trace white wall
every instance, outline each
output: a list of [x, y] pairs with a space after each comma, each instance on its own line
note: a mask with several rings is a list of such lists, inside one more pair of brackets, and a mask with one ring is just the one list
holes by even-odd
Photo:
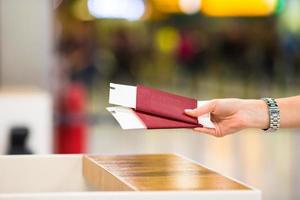
[[53, 31], [52, 32], [53, 27], [52, 23], [53, 17], [52, 1], [48, 0], [0, 0], [0, 79], [0, 85], [32, 85], [44, 88], [49, 88], [48, 76], [51, 65], [52, 57], [52, 49], [53, 41], [52, 37]]

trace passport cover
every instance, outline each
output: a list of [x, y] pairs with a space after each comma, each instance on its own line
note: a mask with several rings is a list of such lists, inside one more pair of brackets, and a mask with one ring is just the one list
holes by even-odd
[[197, 100], [177, 95], [151, 88], [139, 85], [137, 87], [136, 110], [142, 112], [170, 119], [197, 125], [198, 123], [197, 118], [192, 117], [185, 114], [184, 111], [186, 109], [193, 109], [197, 108]]

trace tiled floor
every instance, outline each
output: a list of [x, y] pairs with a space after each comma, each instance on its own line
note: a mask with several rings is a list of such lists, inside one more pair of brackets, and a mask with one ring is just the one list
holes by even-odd
[[104, 124], [92, 128], [90, 137], [91, 147], [90, 152], [102, 154], [121, 154], [144, 153], [175, 153], [180, 154], [199, 162], [225, 175], [235, 178], [259, 189], [263, 192], [263, 199], [267, 200], [300, 199], [300, 192], [298, 188], [300, 184], [300, 130], [283, 130], [275, 134], [265, 134], [260, 131], [254, 130], [248, 130], [234, 135], [221, 138], [216, 138], [202, 134], [196, 134], [189, 130], [176, 130], [124, 131], [120, 129], [116, 123], [112, 124]]

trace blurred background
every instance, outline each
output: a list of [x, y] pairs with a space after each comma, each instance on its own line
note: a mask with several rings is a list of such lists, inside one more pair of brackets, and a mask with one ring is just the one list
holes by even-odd
[[265, 200], [286, 199], [299, 199], [300, 173], [300, 131], [296, 129], [282, 130], [275, 134], [265, 134], [258, 130], [247, 130], [221, 139], [194, 133], [189, 130], [180, 130], [122, 131], [114, 119], [105, 109], [108, 105], [108, 86], [110, 82], [135, 85], [141, 84], [153, 87], [202, 100], [231, 97], [243, 98], [282, 97], [300, 95], [300, 0], [121, 0], [28, 0], [24, 1], [12, 0], [0, 0], [0, 154], [85, 153], [104, 154], [161, 153], [176, 153], [184, 155], [224, 174], [240, 180], [261, 190]]

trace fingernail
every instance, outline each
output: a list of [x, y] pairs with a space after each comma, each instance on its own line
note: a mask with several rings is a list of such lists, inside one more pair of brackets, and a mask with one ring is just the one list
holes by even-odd
[[186, 113], [194, 111], [191, 109], [186, 109], [184, 110]]

